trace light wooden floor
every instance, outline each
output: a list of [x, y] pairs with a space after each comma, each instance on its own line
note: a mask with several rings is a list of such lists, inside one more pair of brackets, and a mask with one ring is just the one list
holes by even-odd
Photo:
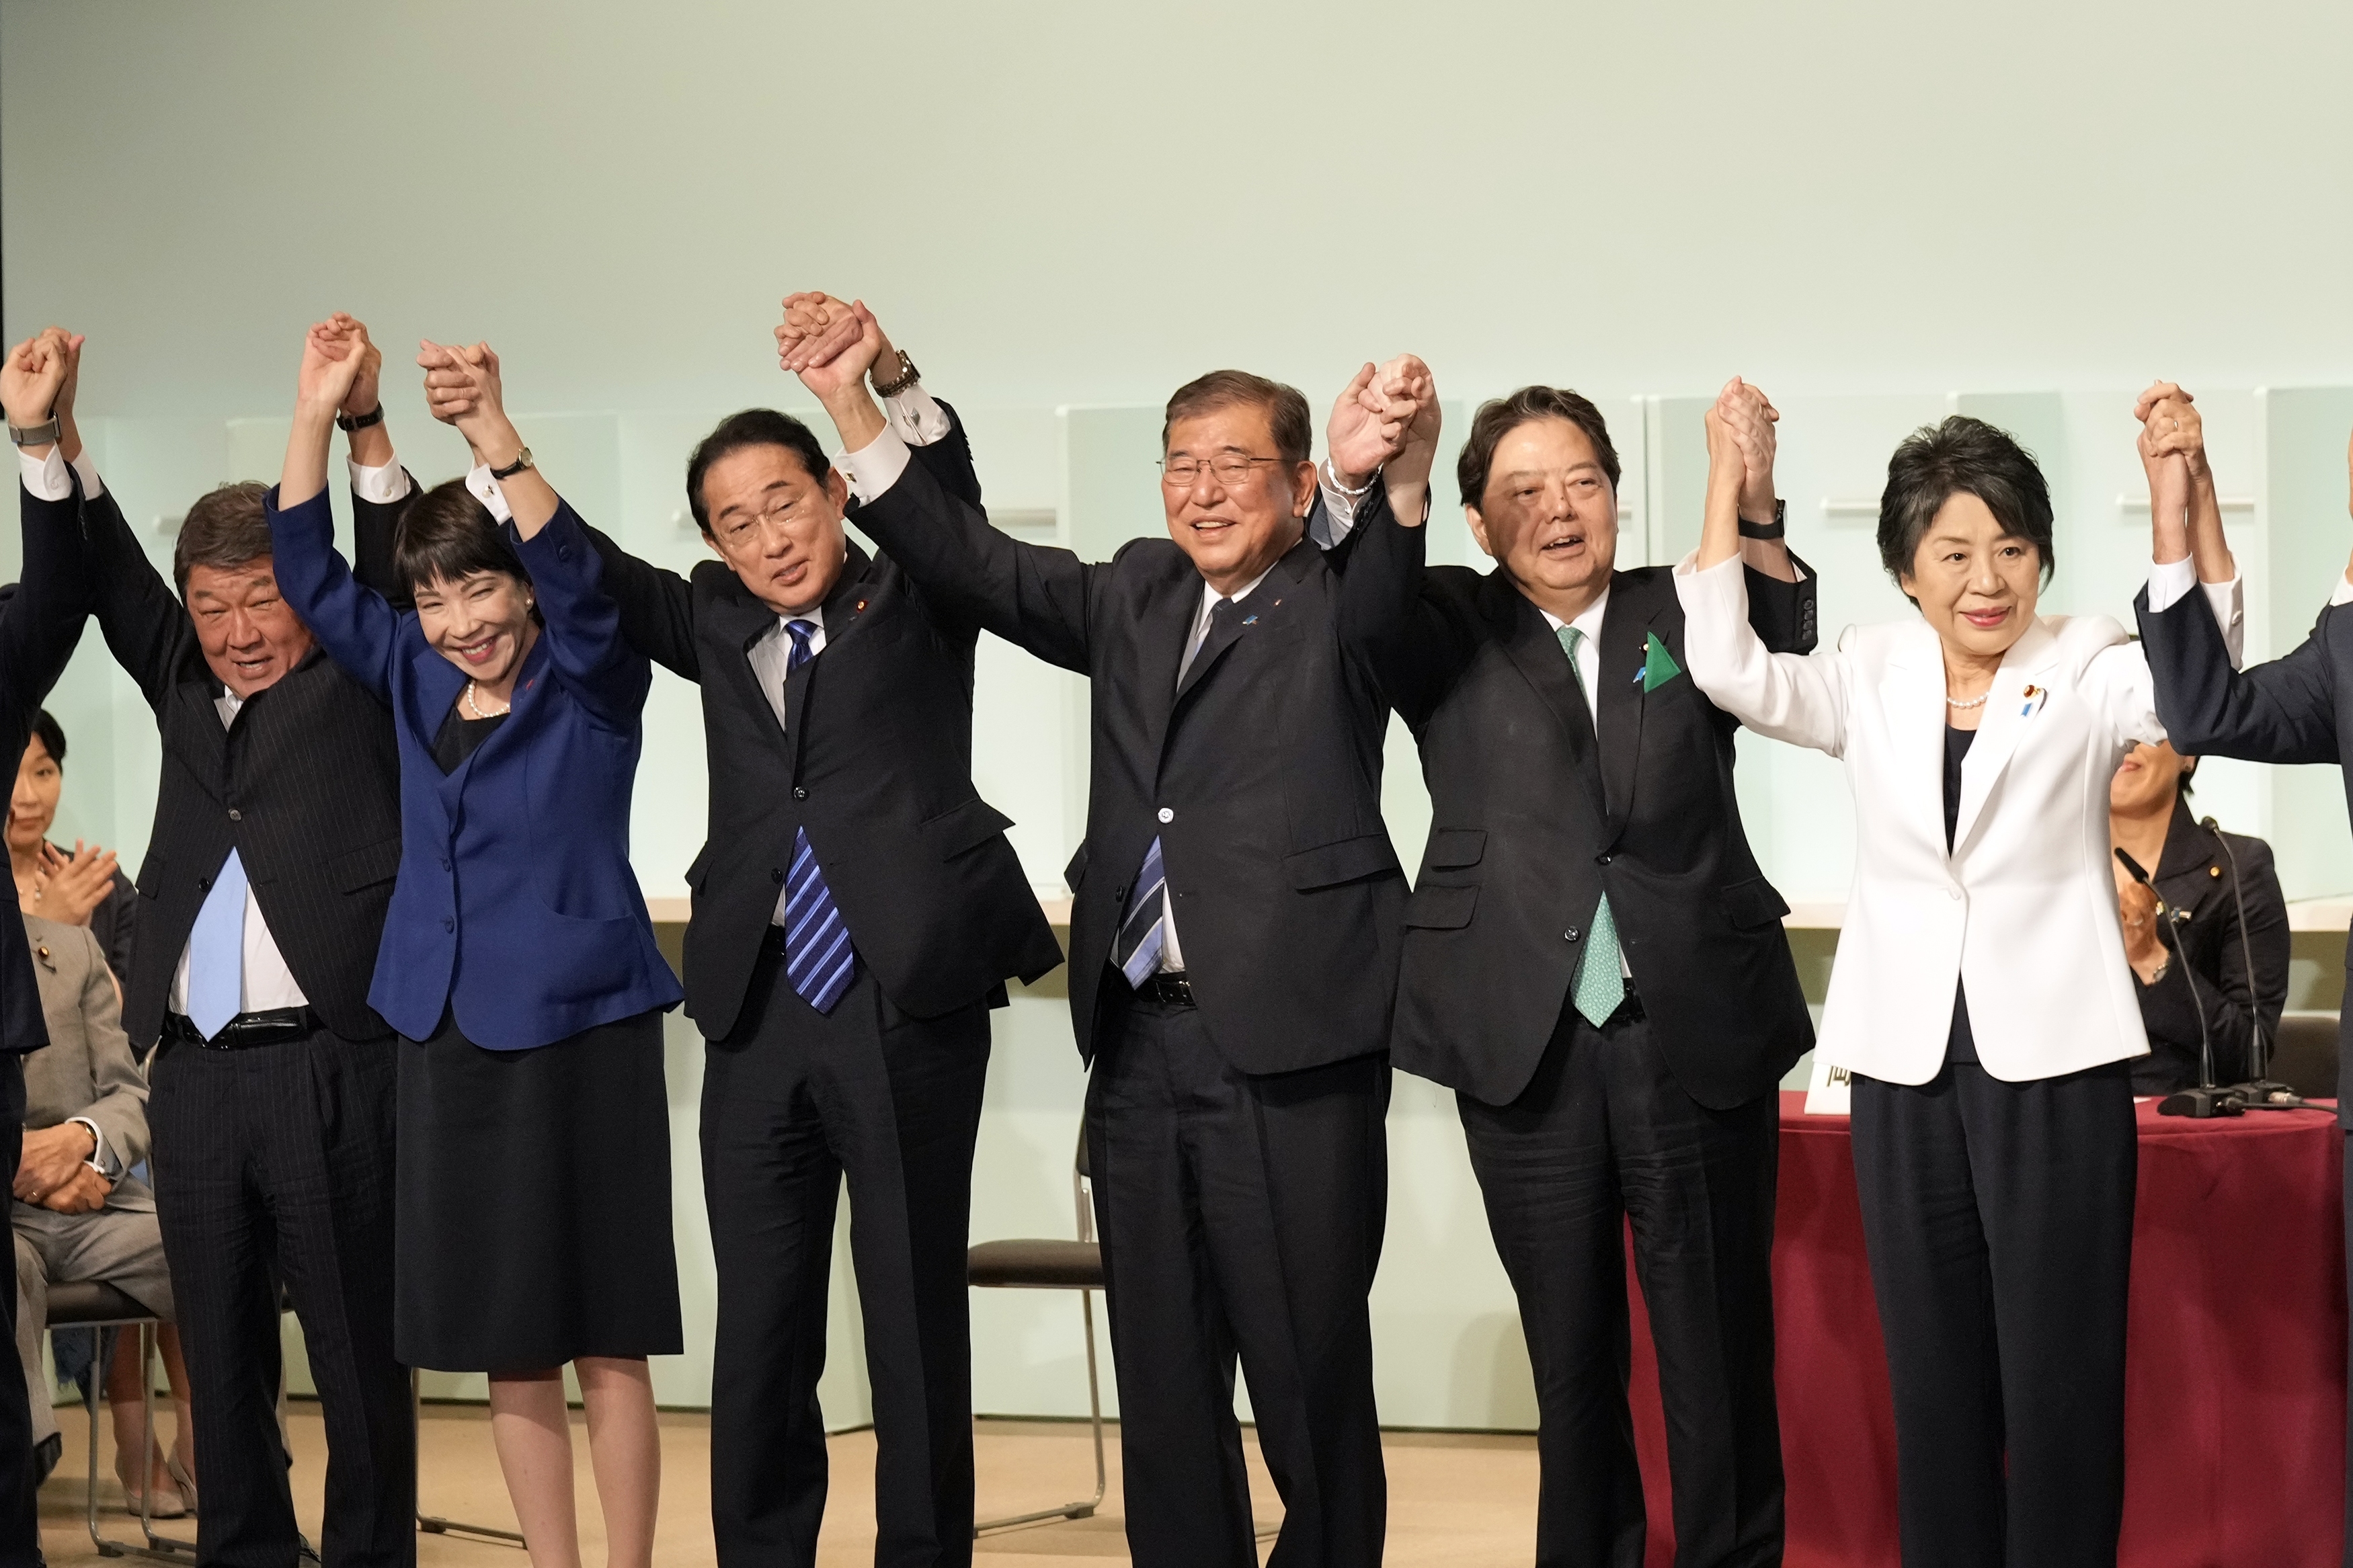
[[[1390, 1493], [1388, 1563], [1448, 1568], [1502, 1568], [1527, 1563], [1533, 1549], [1536, 1462], [1532, 1436], [1398, 1433], [1385, 1439]], [[987, 1420], [977, 1429], [977, 1489], [983, 1518], [1019, 1513], [1082, 1498], [1092, 1490], [1092, 1461], [1084, 1426]], [[419, 1501], [428, 1514], [512, 1529], [484, 1412], [470, 1407], [428, 1407], [424, 1427]], [[714, 1562], [708, 1515], [708, 1429], [703, 1415], [664, 1415], [665, 1491], [655, 1561], [665, 1568], [696, 1568]], [[1125, 1561], [1115, 1430], [1109, 1444], [1110, 1487], [1102, 1512], [1091, 1519], [1015, 1530], [984, 1538], [975, 1550], [987, 1568], [1072, 1568], [1081, 1563]], [[819, 1552], [819, 1568], [865, 1568], [872, 1563], [872, 1436], [854, 1432], [831, 1440], [833, 1486]], [[86, 1432], [79, 1408], [60, 1409], [67, 1455], [41, 1495], [45, 1550], [55, 1568], [102, 1563], [82, 1526]], [[297, 1514], [314, 1540], [322, 1485], [323, 1439], [315, 1405], [297, 1403], [291, 1415]], [[420, 1568], [523, 1568], [521, 1550], [453, 1536], [419, 1536]], [[596, 1568], [604, 1555], [585, 1437], [574, 1413], [585, 1562]], [[112, 1475], [111, 1442], [101, 1439], [101, 1528], [120, 1541], [136, 1537]], [[1280, 1507], [1252, 1443], [1250, 1451], [1255, 1504], [1262, 1528], [1279, 1521]], [[159, 1527], [193, 1540], [193, 1520]]]

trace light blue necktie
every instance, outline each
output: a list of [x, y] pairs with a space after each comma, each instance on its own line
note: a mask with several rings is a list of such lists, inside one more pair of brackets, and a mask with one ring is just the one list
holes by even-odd
[[211, 1039], [241, 1012], [244, 923], [248, 881], [237, 851], [232, 847], [197, 915], [189, 942], [190, 963], [187, 997], [188, 1016], [204, 1037]]
[[[1596, 1028], [1602, 1027], [1623, 1002], [1627, 990], [1620, 964], [1621, 952], [1608, 897], [1604, 891], [1593, 915], [1588, 938], [1573, 988], [1575, 1006]], [[1576, 656], [1584, 634], [1573, 626], [1564, 626], [1556, 632], [1582, 696], [1584, 684]]]
[[[797, 830], [786, 882], [786, 974], [795, 991], [818, 1014], [829, 1014], [846, 993], [855, 973], [855, 950], [804, 826]], [[817, 626], [807, 620], [795, 619], [785, 623], [792, 645], [787, 658], [787, 677], [814, 656], [811, 646]]]

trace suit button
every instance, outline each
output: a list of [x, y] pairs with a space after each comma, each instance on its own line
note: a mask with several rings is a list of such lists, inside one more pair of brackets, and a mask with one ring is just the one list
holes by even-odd
[[199, 891], [209, 891], [213, 885], [213, 879], [209, 878], [205, 878], [198, 880], [197, 885]]
[[1597, 857], [1597, 863], [1603, 866], [1608, 866], [1612, 863], [1613, 856], [1605, 853]]
[[806, 787], [796, 785], [792, 791], [792, 797], [797, 800], [806, 800], [808, 796], [808, 792]]
[[1571, 926], [1564, 931], [1564, 940], [1572, 942], [1578, 941], [1580, 933], [1577, 928]]
[[233, 822], [241, 822], [241, 811], [236, 808], [230, 808], [227, 813], [228, 819]]
[[1156, 813], [1157, 820], [1163, 824], [1173, 822], [1174, 814], [1173, 809], [1162, 806]]
[[772, 880], [780, 886], [785, 881], [785, 873], [781, 868], [772, 869]]
[[445, 916], [444, 922], [445, 931], [454, 931], [455, 922], [453, 918]]
[[448, 872], [451, 868], [451, 863], [448, 858], [445, 856], [440, 858], [439, 863], [442, 869]]

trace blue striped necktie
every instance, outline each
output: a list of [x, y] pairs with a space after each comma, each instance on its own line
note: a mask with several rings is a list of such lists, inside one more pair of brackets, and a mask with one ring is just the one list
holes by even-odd
[[1133, 988], [1140, 988], [1158, 967], [1166, 944], [1165, 874], [1161, 839], [1155, 835], [1147, 850], [1114, 942], [1113, 960]]
[[[785, 948], [787, 977], [795, 992], [819, 1014], [828, 1014], [847, 991], [855, 973], [856, 957], [847, 929], [803, 827], [797, 830], [786, 885]], [[810, 642], [817, 627], [806, 620], [795, 619], [785, 623], [792, 646], [788, 656], [786, 678], [813, 657]]]

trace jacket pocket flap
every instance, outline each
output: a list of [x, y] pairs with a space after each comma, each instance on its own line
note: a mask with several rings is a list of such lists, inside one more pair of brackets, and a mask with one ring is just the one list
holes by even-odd
[[142, 864], [135, 884], [136, 889], [141, 895], [152, 899], [160, 896], [168, 863], [166, 857], [160, 851], [151, 847]]
[[707, 841], [685, 872], [683, 879], [691, 889], [701, 891], [713, 859], [714, 846]]
[[398, 872], [402, 847], [398, 837], [389, 837], [332, 858], [328, 866], [334, 887], [347, 893], [393, 879]]
[[1472, 920], [1479, 889], [1476, 886], [1430, 886], [1416, 888], [1408, 900], [1403, 922], [1409, 928], [1438, 929], [1458, 929], [1467, 926]]
[[1285, 857], [1284, 864], [1291, 884], [1296, 890], [1306, 891], [1349, 882], [1400, 869], [1393, 847], [1385, 832], [1340, 840]]
[[1065, 886], [1075, 893], [1088, 867], [1089, 852], [1087, 845], [1083, 840], [1064, 870], [1063, 877]]
[[921, 826], [943, 858], [950, 858], [989, 841], [1012, 826], [1012, 820], [976, 795], [944, 813], [925, 820]]
[[1758, 877], [1726, 885], [1723, 893], [1726, 911], [1733, 926], [1745, 929], [1770, 925], [1789, 912], [1788, 904], [1766, 879]]
[[1487, 837], [1485, 830], [1455, 828], [1432, 828], [1426, 850], [1426, 863], [1432, 868], [1460, 868], [1476, 865], [1482, 859]]

